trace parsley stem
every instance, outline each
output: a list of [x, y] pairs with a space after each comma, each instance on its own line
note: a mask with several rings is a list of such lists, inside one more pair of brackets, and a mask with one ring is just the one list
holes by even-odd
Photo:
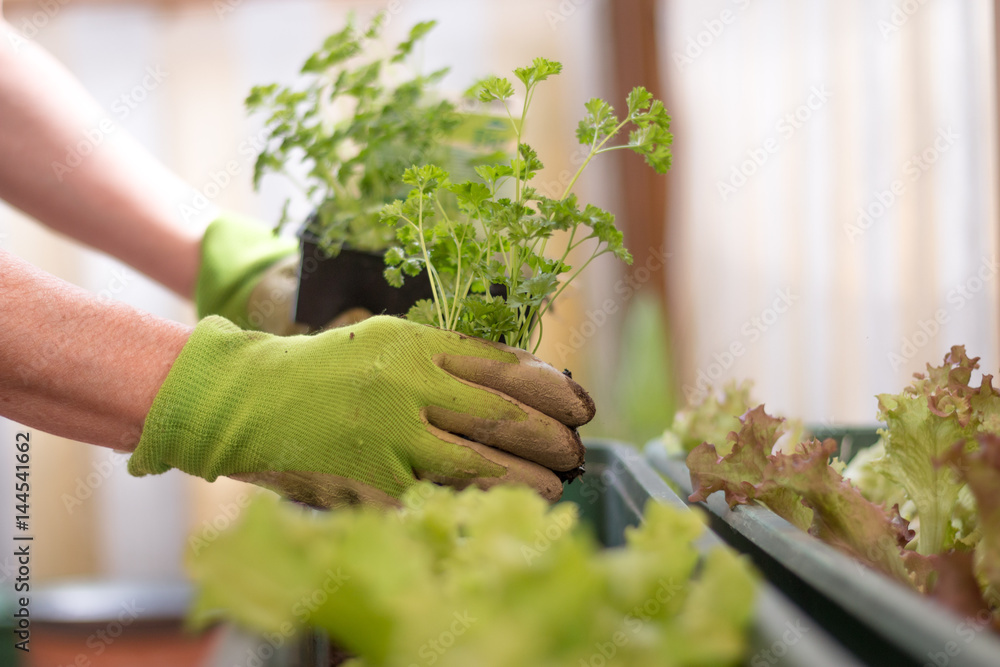
[[431, 261], [427, 248], [423, 230], [424, 190], [424, 184], [421, 184], [418, 211], [418, 235], [428, 274], [431, 284], [433, 298], [438, 312], [439, 324], [441, 328], [445, 328], [445, 319], [441, 303], [443, 296], [443, 284], [439, 295], [439, 291], [435, 281], [435, 277], [439, 283], [440, 279]]
[[559, 288], [545, 305], [538, 315], [539, 321], [543, 315], [547, 313], [550, 308], [552, 303], [555, 302], [568, 285], [597, 257], [608, 251], [606, 250], [597, 251], [565, 281], [561, 284]]
[[532, 351], [532, 355], [536, 353], [543, 337], [543, 329], [544, 325], [540, 316], [535, 318], [536, 325], [528, 333], [528, 335], [524, 342], [526, 342], [525, 349], [530, 342], [531, 337], [536, 329], [538, 333], [536, 342]]
[[631, 121], [631, 116], [629, 116], [616, 126], [614, 130], [607, 135], [600, 143], [595, 146], [592, 145], [591, 149], [587, 157], [578, 169], [567, 186], [560, 200], [565, 199], [573, 188], [578, 179], [595, 155], [599, 154], [606, 143], [618, 133], [627, 123]]
[[630, 144], [622, 144], [618, 145], [601, 149], [602, 150], [597, 151], [597, 154], [601, 154], [617, 150], [631, 149], [635, 147]]

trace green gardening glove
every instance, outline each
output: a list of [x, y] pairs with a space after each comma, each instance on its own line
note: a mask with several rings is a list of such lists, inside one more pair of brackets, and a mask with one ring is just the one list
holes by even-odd
[[201, 264], [196, 286], [195, 301], [199, 318], [214, 314], [223, 316], [245, 329], [261, 330], [281, 335], [304, 333], [306, 328], [293, 322], [293, 310], [297, 284], [298, 258], [296, 241], [276, 236], [262, 224], [233, 214], [225, 214], [208, 225], [201, 244]]
[[551, 501], [561, 496], [562, 484], [553, 471], [571, 471], [583, 463], [583, 447], [574, 429], [594, 417], [593, 401], [577, 383], [527, 352], [383, 315], [313, 336], [280, 337], [242, 330], [220, 317], [202, 319], [173, 365], [148, 414], [141, 439], [127, 466], [133, 475], [159, 474], [174, 467], [213, 482], [220, 474], [258, 484], [306, 504], [322, 507], [365, 501], [393, 503], [420, 478], [460, 487], [474, 484], [484, 488], [500, 483], [526, 483]]

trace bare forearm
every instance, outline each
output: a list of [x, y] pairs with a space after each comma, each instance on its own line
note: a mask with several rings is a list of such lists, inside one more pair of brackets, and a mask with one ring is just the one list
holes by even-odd
[[[0, 18], [0, 197], [52, 228], [118, 258], [185, 297], [192, 295], [199, 265], [200, 229], [186, 229], [178, 204], [190, 190], [111, 120], [69, 72], [37, 45], [23, 40], [13, 42], [7, 38], [11, 27]], [[79, 162], [72, 152], [83, 143], [85, 150], [77, 151]]]
[[190, 328], [150, 316], [118, 302], [103, 301], [0, 250], [0, 415], [40, 430], [89, 443], [130, 451], [137, 443], [148, 411], [170, 368], [190, 334]]

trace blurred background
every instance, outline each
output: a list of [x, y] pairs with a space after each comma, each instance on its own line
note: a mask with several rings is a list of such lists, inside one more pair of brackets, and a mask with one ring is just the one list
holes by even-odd
[[[899, 391], [913, 372], [940, 360], [951, 345], [964, 344], [989, 373], [998, 367], [996, 7], [986, 0], [507, 0], [341, 2], [334, 0], [5, 0], [4, 16], [23, 36], [47, 48], [76, 75], [121, 126], [215, 204], [274, 222], [291, 187], [277, 178], [266, 178], [259, 194], [251, 188], [252, 163], [263, 138], [260, 119], [248, 117], [242, 103], [252, 84], [293, 82], [304, 59], [355, 10], [361, 19], [388, 11], [387, 41], [397, 40], [419, 19], [440, 21], [418, 57], [422, 67], [452, 66], [446, 85], [457, 92], [487, 73], [505, 74], [539, 55], [563, 61], [565, 73], [539, 89], [528, 137], [547, 166], [540, 181], [558, 185], [574, 170], [575, 127], [587, 99], [600, 95], [620, 107], [631, 86], [644, 84], [664, 100], [674, 119], [674, 168], [658, 178], [635, 156], [613, 153], [589, 170], [577, 189], [582, 199], [616, 212], [636, 264], [598, 263], [545, 325], [547, 340], [538, 356], [572, 373], [596, 395], [599, 419], [586, 432], [640, 443], [668, 426], [677, 407], [725, 379], [751, 379], [769, 411], [815, 423], [872, 423], [877, 392]], [[125, 471], [125, 456], [33, 432], [34, 580], [71, 576], [164, 577], [180, 575], [189, 542], [228, 525], [253, 489], [227, 479], [211, 484], [175, 472], [134, 480]], [[0, 203], [0, 246], [71, 282], [165, 317], [194, 322], [193, 308], [126, 267], [63, 239]], [[0, 461], [0, 496], [10, 504], [13, 450]], [[11, 443], [19, 426], [0, 420], [0, 440]], [[0, 580], [11, 581], [12, 557], [1, 556]], [[234, 160], [238, 167], [224, 185], [219, 178]]]

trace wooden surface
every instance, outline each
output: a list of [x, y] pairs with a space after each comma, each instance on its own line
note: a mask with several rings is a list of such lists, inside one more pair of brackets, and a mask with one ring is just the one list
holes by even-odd
[[[26, 667], [86, 666], [93, 667], [198, 667], [205, 664], [219, 636], [219, 631], [213, 630], [197, 636], [187, 634], [178, 628], [172, 631], [154, 631], [135, 628], [126, 628], [113, 640], [108, 634], [108, 628], [103, 628], [105, 634], [99, 635], [94, 632], [63, 630], [33, 624], [30, 651], [27, 655]], [[113, 627], [110, 634], [116, 634]]]
[[[682, 339], [683, 329], [676, 324], [682, 320], [679, 313], [678, 286], [671, 281], [670, 255], [675, 226], [671, 220], [669, 202], [670, 174], [658, 175], [641, 156], [623, 150], [618, 155], [620, 162], [617, 182], [621, 205], [616, 219], [623, 232], [626, 247], [632, 252], [634, 260], [631, 269], [633, 284], [641, 283], [640, 291], [655, 295], [661, 306], [666, 327], [666, 349], [671, 350], [687, 341]], [[666, 95], [668, 86], [660, 66], [657, 13], [664, 9], [660, 0], [615, 0], [609, 4], [614, 74], [613, 87], [615, 104], [619, 106], [635, 86], [643, 85], [658, 99], [663, 100], [669, 113], [672, 105]], [[672, 377], [675, 391], [680, 391], [678, 368], [672, 360], [671, 367], [662, 369], [667, 377]]]
[[[654, 255], [666, 251], [667, 231], [667, 189], [668, 177], [655, 173], [641, 157], [626, 151], [620, 154], [619, 185], [621, 196], [621, 213], [616, 217], [625, 237], [625, 244], [634, 255], [633, 274], [641, 267], [660, 266], [660, 260]], [[617, 108], [635, 86], [644, 85], [657, 99], [662, 99], [665, 87], [661, 79], [657, 43], [657, 12], [658, 0], [616, 0], [609, 4], [614, 70], [614, 97]], [[666, 267], [660, 267], [643, 286], [643, 290], [653, 290], [667, 306], [667, 285], [664, 274]]]

